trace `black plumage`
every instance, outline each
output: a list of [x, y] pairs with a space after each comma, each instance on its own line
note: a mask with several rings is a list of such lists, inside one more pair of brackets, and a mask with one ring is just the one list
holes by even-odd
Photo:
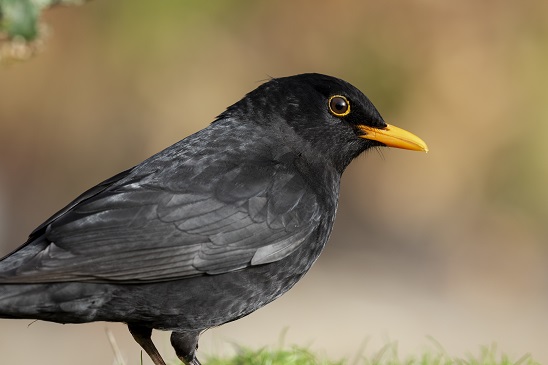
[[385, 145], [426, 151], [425, 143], [409, 133], [387, 125], [373, 105], [359, 90], [342, 80], [318, 74], [305, 74], [270, 80], [227, 109], [211, 125], [156, 154], [138, 165], [111, 178], [88, 190], [33, 231], [24, 245], [0, 261], [0, 318], [30, 318], [65, 323], [79, 323], [95, 321], [115, 321], [127, 323], [132, 334], [157, 365], [164, 364], [150, 339], [151, 329], [174, 331], [171, 338], [178, 357], [187, 364], [199, 364], [195, 354], [200, 333], [209, 328], [243, 317], [277, 298], [289, 289], [307, 272], [326, 244], [335, 218], [341, 175], [352, 159], [370, 147]]

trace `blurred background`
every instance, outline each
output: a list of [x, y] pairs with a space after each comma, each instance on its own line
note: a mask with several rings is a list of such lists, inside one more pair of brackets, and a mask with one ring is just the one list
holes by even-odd
[[[29, 60], [0, 68], [0, 254], [6, 254], [24, 242], [29, 232], [82, 191], [205, 126], [230, 105], [267, 78], [307, 72], [325, 73], [348, 80], [367, 94], [387, 121], [418, 134], [431, 147], [428, 154], [386, 149], [361, 156], [345, 173], [336, 226], [327, 248], [309, 274], [284, 297], [244, 319], [207, 332], [200, 342], [200, 355], [232, 353], [235, 344], [254, 347], [276, 346], [285, 329], [284, 343], [306, 345], [329, 358], [355, 358], [365, 340], [365, 353], [373, 353], [392, 340], [404, 356], [435, 347], [427, 336], [433, 336], [453, 357], [479, 352], [479, 346], [495, 343], [514, 360], [529, 352], [537, 361], [548, 363], [548, 102], [548, 2], [542, 0], [508, 1], [361, 1], [357, 0], [272, 2], [261, 1], [97, 0], [78, 7], [47, 10], [43, 21], [49, 25], [49, 35], [42, 53]], [[36, 364], [111, 364], [114, 358], [104, 329], [112, 330], [129, 364], [139, 364], [140, 349], [122, 324], [59, 325], [42, 322], [0, 320], [0, 351], [3, 363]], [[175, 358], [166, 333], [157, 333], [154, 340], [166, 358]]]

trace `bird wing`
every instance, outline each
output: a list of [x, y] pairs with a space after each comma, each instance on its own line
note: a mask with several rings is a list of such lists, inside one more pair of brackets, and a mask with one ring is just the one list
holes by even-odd
[[138, 171], [125, 172], [89, 190], [34, 231], [25, 246], [30, 255], [15, 251], [14, 256], [19, 256], [18, 265], [0, 273], [0, 282], [106, 281], [111, 282], [144, 282], [169, 280], [204, 274], [218, 274], [280, 260], [295, 251], [303, 242], [316, 234], [320, 220], [321, 210], [315, 195], [301, 175], [278, 164], [260, 164], [244, 163], [224, 168], [220, 174], [214, 169], [202, 168], [199, 172], [192, 168], [182, 169], [168, 180], [158, 172], [140, 177]]

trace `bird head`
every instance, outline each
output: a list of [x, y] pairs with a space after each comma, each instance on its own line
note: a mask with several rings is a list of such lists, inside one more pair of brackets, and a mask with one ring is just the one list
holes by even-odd
[[271, 135], [281, 137], [281, 143], [292, 146], [309, 158], [315, 157], [332, 163], [341, 174], [353, 158], [371, 147], [385, 146], [427, 152], [427, 145], [420, 138], [409, 132], [386, 123], [373, 104], [360, 90], [343, 80], [326, 75], [310, 73], [269, 80], [251, 92], [243, 99], [229, 108], [221, 116], [229, 116], [259, 124]]

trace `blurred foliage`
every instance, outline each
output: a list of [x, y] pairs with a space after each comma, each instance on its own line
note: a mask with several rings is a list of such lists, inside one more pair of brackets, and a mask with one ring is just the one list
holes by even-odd
[[0, 61], [15, 59], [26, 59], [40, 49], [41, 45], [41, 37], [45, 31], [39, 22], [41, 12], [47, 8], [56, 5], [78, 5], [84, 3], [86, 0], [0, 0]]
[[41, 10], [40, 5], [30, 0], [0, 0], [0, 32], [5, 32], [9, 38], [20, 37], [27, 41], [35, 40], [38, 32], [38, 16]]
[[40, 13], [46, 8], [56, 5], [78, 5], [84, 3], [86, 0], [0, 0], [0, 33], [5, 33], [9, 39], [20, 37], [27, 41], [34, 41], [38, 35], [39, 28], [38, 24]]

